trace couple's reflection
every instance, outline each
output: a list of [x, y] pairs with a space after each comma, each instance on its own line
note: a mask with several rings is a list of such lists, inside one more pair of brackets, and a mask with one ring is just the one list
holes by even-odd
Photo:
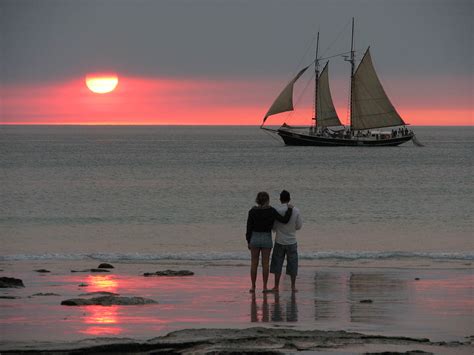
[[279, 293], [263, 293], [260, 308], [257, 302], [257, 298], [256, 294], [252, 294], [251, 306], [251, 310], [250, 314], [251, 318], [251, 322], [281, 322], [285, 321], [290, 322], [296, 322], [298, 319], [298, 311], [296, 299], [296, 294], [294, 293], [284, 299], [285, 305], [285, 311], [282, 307], [282, 298]]

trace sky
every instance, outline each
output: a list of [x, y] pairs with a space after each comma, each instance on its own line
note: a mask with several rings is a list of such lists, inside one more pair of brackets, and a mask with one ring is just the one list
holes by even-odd
[[[355, 17], [355, 39], [356, 59], [360, 60], [368, 45], [381, 82], [392, 102], [406, 122], [415, 125], [473, 125], [473, 88], [474, 84], [473, 27], [474, 3], [469, 0], [232, 0], [152, 0], [0, 0], [0, 124], [208, 124], [259, 125], [273, 100], [297, 71], [314, 60], [316, 32], [320, 31], [320, 52], [324, 57], [350, 51], [350, 18]], [[310, 124], [312, 114], [312, 70], [299, 80], [295, 93], [296, 111], [269, 117], [267, 124]], [[340, 56], [330, 59], [331, 90], [341, 121], [347, 122], [350, 67]], [[119, 79], [118, 87], [108, 94], [94, 94], [85, 85], [85, 76], [95, 73], [115, 73]]]

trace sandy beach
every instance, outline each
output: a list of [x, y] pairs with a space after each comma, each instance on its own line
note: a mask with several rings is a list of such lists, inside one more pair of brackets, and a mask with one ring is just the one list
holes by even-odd
[[[194, 351], [204, 353], [224, 350], [293, 352], [298, 350], [347, 353], [421, 350], [434, 353], [471, 353], [474, 323], [473, 306], [473, 266], [467, 261], [438, 262], [419, 259], [402, 262], [398, 260], [372, 261], [367, 260], [303, 262], [298, 281], [298, 293], [289, 291], [289, 281], [286, 277], [278, 294], [263, 294], [259, 289], [255, 295], [249, 294], [248, 267], [244, 261], [212, 262], [185, 262], [113, 263], [115, 267], [107, 272], [70, 272], [76, 270], [96, 268], [100, 262], [95, 260], [79, 261], [3, 261], [0, 267], [2, 276], [14, 277], [23, 280], [25, 288], [1, 288], [1, 351], [52, 350], [69, 350], [105, 346], [108, 351], [140, 352], [155, 349], [173, 349], [178, 352]], [[109, 292], [123, 296], [137, 296], [155, 300], [157, 304], [130, 306], [63, 306], [60, 301], [73, 298], [89, 298], [97, 296], [99, 292]], [[164, 277], [160, 276], [144, 277], [143, 273], [167, 269], [194, 271], [194, 276]], [[39, 273], [38, 268], [50, 271]]]

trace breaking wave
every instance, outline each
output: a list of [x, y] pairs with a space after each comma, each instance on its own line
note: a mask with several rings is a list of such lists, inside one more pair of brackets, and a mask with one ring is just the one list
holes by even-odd
[[[6, 255], [0, 256], [0, 261], [41, 260], [88, 260], [127, 261], [177, 261], [181, 260], [186, 261], [204, 261], [249, 260], [249, 252], [184, 252], [182, 253], [160, 253], [156, 254], [134, 253], [72, 253], [68, 254], [56, 253], [32, 254], [24, 254]], [[397, 251], [393, 252], [367, 251], [326, 251], [328, 252], [298, 253], [301, 260], [328, 260], [332, 259], [349, 260], [358, 260], [362, 259], [377, 260], [400, 259], [421, 258], [435, 260], [474, 260], [474, 252], [405, 252]]]

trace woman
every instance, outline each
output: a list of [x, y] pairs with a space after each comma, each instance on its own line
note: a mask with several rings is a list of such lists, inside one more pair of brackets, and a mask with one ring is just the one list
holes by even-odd
[[249, 292], [254, 293], [256, 286], [257, 271], [259, 262], [260, 254], [262, 255], [263, 288], [263, 292], [268, 292], [267, 285], [269, 274], [269, 260], [272, 247], [272, 236], [271, 231], [275, 220], [286, 224], [290, 220], [292, 212], [292, 206], [288, 204], [288, 209], [283, 217], [274, 208], [269, 205], [270, 199], [267, 192], [258, 192], [255, 202], [258, 204], [250, 210], [248, 214], [246, 238], [248, 243], [248, 247], [251, 252], [251, 278], [252, 286]]

